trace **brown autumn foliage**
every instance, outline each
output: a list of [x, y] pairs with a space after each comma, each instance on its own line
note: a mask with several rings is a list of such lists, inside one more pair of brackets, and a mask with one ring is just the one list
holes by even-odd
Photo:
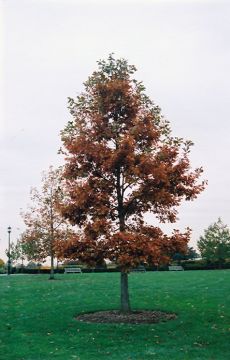
[[164, 234], [161, 229], [145, 223], [144, 214], [149, 213], [160, 222], [175, 222], [177, 218], [177, 208], [183, 200], [194, 200], [204, 188], [205, 181], [198, 182], [203, 168], [190, 169], [189, 153], [192, 143], [172, 136], [169, 122], [164, 119], [159, 108], [145, 95], [143, 84], [132, 78], [132, 74], [136, 71], [135, 66], [129, 65], [125, 59], [116, 60], [111, 54], [107, 61], [98, 61], [99, 69], [85, 82], [85, 91], [75, 99], [69, 99], [69, 108], [73, 118], [62, 131], [63, 151], [65, 155], [64, 180], [64, 198], [60, 207], [63, 215], [73, 225], [78, 225], [80, 230], [67, 241], [59, 243], [58, 251], [60, 255], [93, 265], [105, 258], [117, 263], [124, 273], [139, 264], [146, 263], [156, 264], [167, 263], [175, 252], [186, 252], [191, 230], [186, 229], [184, 233], [175, 230], [171, 236]]

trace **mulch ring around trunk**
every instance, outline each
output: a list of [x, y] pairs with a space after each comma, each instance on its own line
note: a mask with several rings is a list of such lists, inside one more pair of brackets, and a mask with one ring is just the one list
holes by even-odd
[[177, 318], [177, 315], [174, 313], [168, 313], [159, 311], [155, 311], [145, 310], [134, 311], [127, 313], [120, 312], [119, 310], [113, 310], [111, 311], [100, 311], [92, 313], [88, 313], [82, 314], [76, 317], [76, 320], [89, 323], [117, 323], [140, 324], [148, 324], [168, 321], [169, 320], [173, 320]]

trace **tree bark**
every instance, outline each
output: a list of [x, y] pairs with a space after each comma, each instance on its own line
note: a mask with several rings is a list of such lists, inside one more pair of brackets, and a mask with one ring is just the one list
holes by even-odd
[[120, 308], [122, 312], [126, 312], [126, 313], [131, 311], [129, 298], [128, 283], [128, 273], [126, 272], [121, 271], [121, 308]]
[[54, 257], [52, 253], [51, 258], [51, 262], [50, 275], [49, 279], [52, 280], [54, 280]]
[[[117, 182], [116, 186], [117, 190], [118, 211], [119, 223], [119, 228], [120, 232], [125, 232], [125, 216], [123, 200], [124, 192], [124, 185], [122, 180], [121, 182], [121, 171], [120, 166], [117, 170]], [[129, 298], [128, 281], [128, 273], [124, 271], [121, 271], [120, 283], [121, 285], [120, 299], [121, 303], [120, 308], [121, 312], [127, 313], [131, 311]]]
[[51, 264], [50, 275], [49, 279], [52, 280], [54, 280], [54, 253], [53, 249], [54, 237], [54, 224], [53, 211], [53, 207], [52, 198], [51, 200], [50, 217], [50, 250]]

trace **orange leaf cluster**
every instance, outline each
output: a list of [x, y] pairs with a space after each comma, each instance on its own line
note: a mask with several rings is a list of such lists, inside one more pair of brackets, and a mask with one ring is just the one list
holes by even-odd
[[128, 271], [132, 268], [137, 266], [140, 264], [150, 264], [152, 265], [167, 264], [175, 253], [175, 252], [186, 253], [187, 249], [187, 245], [190, 238], [190, 231], [189, 229], [183, 234], [176, 231], [170, 236], [166, 236], [158, 227], [144, 226], [144, 227], [135, 232], [116, 232], [109, 238], [98, 240], [94, 239], [94, 233], [92, 237], [85, 235], [73, 235], [68, 241], [56, 243], [56, 250], [60, 258], [67, 258], [75, 260], [77, 259], [82, 262], [94, 266], [106, 259], [116, 263], [120, 267], [122, 271]]

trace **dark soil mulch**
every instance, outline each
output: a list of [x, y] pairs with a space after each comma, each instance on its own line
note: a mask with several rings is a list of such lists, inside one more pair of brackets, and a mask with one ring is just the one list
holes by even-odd
[[111, 311], [102, 311], [91, 313], [82, 314], [76, 317], [77, 320], [92, 323], [125, 323], [134, 324], [153, 323], [157, 323], [162, 321], [166, 321], [176, 319], [177, 315], [173, 313], [169, 313], [158, 311], [151, 311], [147, 310], [133, 311], [129, 313], [123, 313], [117, 310]]

